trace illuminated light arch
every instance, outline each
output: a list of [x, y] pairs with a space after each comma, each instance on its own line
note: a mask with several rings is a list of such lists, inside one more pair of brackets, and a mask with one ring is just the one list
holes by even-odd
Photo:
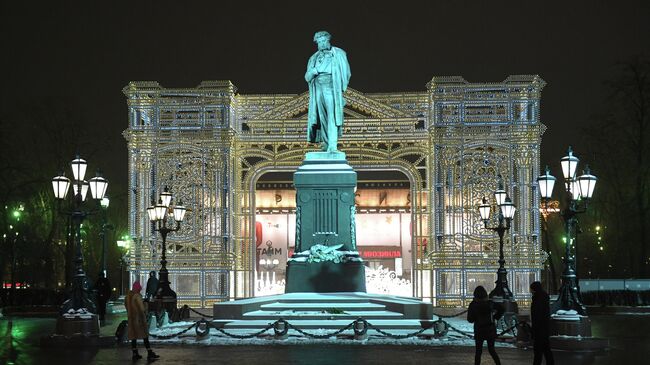
[[[497, 266], [493, 252], [471, 251], [472, 247], [487, 247], [496, 239], [488, 233], [473, 234], [477, 229], [473, 203], [463, 196], [479, 195], [494, 185], [494, 177], [464, 177], [477, 162], [476, 155], [483, 148], [506, 156], [505, 171], [500, 171], [509, 182], [518, 208], [506, 255], [507, 264], [516, 298], [525, 301], [529, 294], [516, 288], [524, 286], [523, 277], [538, 279], [544, 255], [539, 248], [539, 201], [534, 180], [539, 171], [539, 148], [544, 128], [539, 119], [539, 105], [544, 82], [537, 76], [511, 76], [497, 83], [470, 83], [459, 77], [434, 77], [424, 91], [368, 94], [350, 88], [346, 94], [344, 134], [340, 146], [356, 170], [399, 170], [410, 180], [415, 256], [414, 295], [439, 305], [466, 305], [471, 296], [468, 280], [479, 270], [491, 275]], [[131, 82], [123, 91], [127, 98], [129, 127], [123, 134], [128, 142], [129, 162], [129, 230], [136, 243], [130, 254], [131, 280], [146, 278], [147, 270], [158, 269], [155, 239], [146, 218], [146, 207], [165, 181], [183, 196], [185, 205], [192, 209], [178, 237], [171, 237], [174, 261], [167, 265], [180, 302], [196, 306], [253, 295], [254, 227], [255, 183], [263, 173], [284, 169], [291, 171], [299, 166], [306, 151], [314, 149], [305, 140], [308, 94], [290, 95], [240, 95], [230, 81], [205, 81], [195, 88], [167, 89], [154, 82]], [[446, 230], [445, 225], [458, 212], [465, 212], [457, 230]], [[201, 168], [183, 170], [183, 161], [190, 160]]]

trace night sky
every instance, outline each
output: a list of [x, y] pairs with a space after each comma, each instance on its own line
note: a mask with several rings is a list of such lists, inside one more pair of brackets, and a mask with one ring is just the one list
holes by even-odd
[[93, 162], [104, 167], [106, 176], [120, 186], [126, 186], [127, 158], [126, 144], [121, 134], [127, 126], [126, 102], [121, 90], [130, 80], [155, 80], [165, 87], [194, 87], [204, 80], [231, 80], [241, 93], [303, 93], [307, 88], [303, 78], [306, 61], [316, 48], [311, 39], [315, 31], [325, 29], [333, 35], [332, 43], [346, 50], [352, 70], [350, 87], [365, 92], [420, 91], [434, 75], [460, 75], [470, 82], [499, 82], [512, 74], [539, 74], [548, 84], [542, 94], [542, 122], [549, 127], [543, 139], [542, 162], [552, 164], [559, 175], [559, 159], [569, 144], [573, 144], [579, 155], [585, 144], [579, 133], [592, 124], [608, 93], [603, 82], [612, 76], [616, 64], [649, 52], [650, 42], [650, 1], [558, 1], [549, 6], [540, 1], [467, 1], [393, 2], [391, 6], [383, 6], [374, 1], [349, 1], [339, 4], [328, 2], [299, 2], [279, 6], [279, 1], [251, 2], [206, 1], [204, 5], [191, 4], [187, 1], [84, 2], [62, 5], [58, 2], [2, 1], [0, 9], [3, 72], [1, 106], [3, 114], [20, 105], [55, 101], [74, 111], [92, 136], [100, 133], [106, 145]]

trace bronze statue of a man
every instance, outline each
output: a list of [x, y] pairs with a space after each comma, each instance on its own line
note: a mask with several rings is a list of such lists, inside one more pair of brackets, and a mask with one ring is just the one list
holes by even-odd
[[338, 138], [342, 135], [344, 100], [343, 94], [347, 88], [351, 73], [346, 54], [342, 49], [331, 46], [330, 42], [331, 36], [327, 31], [319, 31], [314, 36], [314, 41], [318, 47], [318, 51], [311, 56], [308, 62], [305, 78], [309, 86], [309, 103], [307, 137], [310, 143], [322, 143], [321, 151], [333, 152], [337, 151]]

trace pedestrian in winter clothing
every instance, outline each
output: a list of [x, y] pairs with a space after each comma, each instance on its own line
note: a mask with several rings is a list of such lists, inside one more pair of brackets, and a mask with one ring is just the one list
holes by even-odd
[[532, 329], [531, 334], [533, 338], [534, 356], [533, 365], [540, 365], [542, 360], [542, 355], [545, 359], [547, 365], [554, 365], [554, 358], [550, 346], [550, 308], [549, 295], [544, 291], [540, 282], [536, 281], [530, 284], [530, 289], [532, 294], [531, 315]]
[[105, 319], [106, 309], [106, 305], [111, 295], [111, 289], [109, 280], [105, 276], [103, 271], [99, 273], [98, 278], [95, 284], [95, 289], [97, 292], [97, 313], [99, 317], [99, 320], [103, 323]]
[[137, 360], [142, 358], [137, 349], [137, 339], [143, 339], [145, 347], [148, 352], [147, 359], [154, 359], [160, 357], [152, 351], [148, 339], [148, 329], [143, 300], [140, 292], [142, 288], [141, 284], [137, 281], [133, 283], [132, 289], [127, 295], [125, 299], [125, 306], [127, 310], [128, 326], [128, 337], [131, 341], [133, 354], [133, 360]]
[[489, 300], [487, 292], [483, 286], [478, 286], [474, 291], [474, 299], [469, 305], [467, 317], [468, 322], [474, 323], [475, 355], [475, 365], [479, 365], [481, 361], [483, 342], [487, 341], [488, 350], [496, 365], [500, 365], [500, 360], [495, 349], [495, 340], [497, 336], [496, 327], [496, 321], [503, 315], [504, 311], [502, 306]]
[[145, 301], [149, 301], [155, 298], [156, 295], [159, 287], [159, 281], [156, 276], [156, 272], [152, 270], [149, 274], [149, 279], [147, 280], [145, 296]]

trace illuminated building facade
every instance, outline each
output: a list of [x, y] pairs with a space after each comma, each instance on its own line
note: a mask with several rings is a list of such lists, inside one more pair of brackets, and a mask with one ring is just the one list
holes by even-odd
[[[469, 83], [460, 77], [434, 77], [422, 92], [364, 93], [351, 89], [346, 92], [345, 125], [339, 147], [360, 176], [357, 193], [357, 240], [360, 252], [370, 267], [388, 269], [393, 277], [409, 287], [410, 294], [441, 306], [466, 305], [476, 284], [492, 288], [498, 265], [498, 237], [484, 228], [477, 207], [482, 197], [494, 192], [500, 174], [517, 209], [512, 229], [508, 233], [505, 255], [511, 289], [519, 300], [528, 298], [528, 282], [538, 280], [546, 255], [539, 246], [539, 201], [535, 179], [539, 174], [539, 150], [544, 127], [539, 117], [541, 91], [546, 83], [537, 76], [511, 76], [499, 83]], [[129, 227], [133, 240], [130, 255], [131, 280], [146, 280], [147, 271], [159, 269], [160, 241], [147, 219], [146, 208], [166, 185], [189, 209], [181, 230], [168, 238], [167, 266], [180, 303], [206, 307], [214, 302], [264, 294], [263, 286], [283, 280], [285, 261], [293, 246], [295, 198], [290, 175], [299, 166], [306, 151], [317, 149], [306, 142], [305, 132], [309, 93], [294, 95], [240, 95], [230, 81], [204, 81], [197, 88], [167, 89], [154, 82], [130, 82], [123, 90], [127, 98], [129, 126], [124, 134], [129, 146]]]

